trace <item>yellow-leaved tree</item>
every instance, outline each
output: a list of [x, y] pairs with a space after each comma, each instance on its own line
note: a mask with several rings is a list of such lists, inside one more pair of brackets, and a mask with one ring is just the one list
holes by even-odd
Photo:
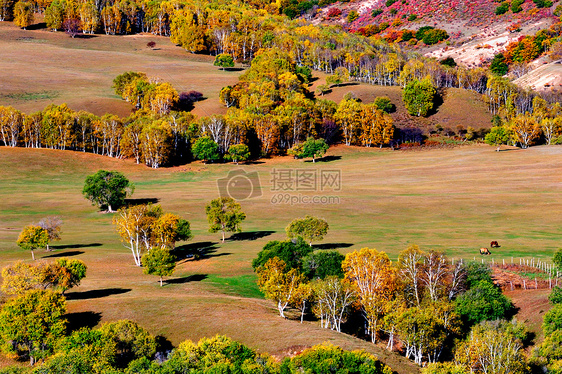
[[285, 262], [277, 257], [273, 257], [257, 270], [258, 280], [258, 285], [266, 298], [273, 300], [276, 304], [281, 317], [285, 318], [284, 311], [294, 300], [300, 285], [305, 282], [305, 277], [298, 273], [297, 269], [291, 269], [287, 271]]
[[367, 322], [367, 332], [371, 337], [371, 342], [376, 343], [376, 334], [379, 329], [379, 324], [384, 316], [386, 310], [385, 305], [391, 301], [397, 287], [396, 282], [396, 271], [386, 253], [375, 249], [367, 248], [362, 248], [346, 255], [345, 259], [342, 264], [346, 279], [352, 283], [355, 287], [361, 307]]

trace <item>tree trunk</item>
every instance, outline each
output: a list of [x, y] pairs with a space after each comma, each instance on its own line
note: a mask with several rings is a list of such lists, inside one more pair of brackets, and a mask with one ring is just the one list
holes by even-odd
[[222, 231], [222, 243], [224, 243], [225, 239], [225, 231]]
[[160, 276], [160, 287], [164, 286], [163, 285], [163, 278], [164, 277]]
[[32, 251], [31, 249], [32, 259], [35, 260], [34, 253], [33, 249]]

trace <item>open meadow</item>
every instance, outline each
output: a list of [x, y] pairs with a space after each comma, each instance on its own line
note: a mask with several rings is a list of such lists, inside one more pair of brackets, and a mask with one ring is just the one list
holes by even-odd
[[[69, 319], [75, 327], [126, 318], [135, 320], [154, 334], [162, 334], [173, 343], [218, 334], [225, 334], [261, 351], [282, 355], [290, 346], [307, 346], [328, 341], [346, 348], [361, 348], [371, 351], [401, 373], [417, 372], [414, 365], [371, 344], [346, 335], [321, 329], [315, 322], [300, 323], [280, 318], [273, 304], [260, 296], [250, 262], [267, 241], [285, 238], [284, 228], [294, 218], [312, 214], [326, 219], [331, 227], [324, 241], [317, 244], [318, 249], [336, 248], [345, 253], [367, 246], [386, 251], [394, 261], [399, 252], [412, 243], [422, 248], [443, 250], [450, 258], [480, 259], [478, 249], [496, 239], [502, 246], [485, 259], [498, 261], [530, 257], [548, 260], [560, 245], [562, 226], [560, 190], [562, 183], [559, 172], [562, 168], [562, 148], [544, 146], [495, 152], [491, 146], [475, 145], [453, 148], [412, 151], [396, 151], [340, 146], [330, 149], [324, 162], [312, 163], [283, 156], [248, 165], [194, 163], [172, 168], [151, 169], [133, 162], [77, 152], [0, 147], [0, 169], [4, 172], [0, 184], [0, 267], [18, 260], [31, 261], [31, 254], [16, 247], [15, 241], [22, 227], [49, 215], [59, 215], [64, 220], [62, 241], [55, 243], [53, 252], [35, 251], [45, 261], [68, 255], [85, 261], [89, 272], [80, 286], [68, 292]], [[132, 201], [157, 201], [164, 209], [189, 220], [195, 238], [179, 245], [179, 251], [200, 248], [208, 254], [201, 259], [182, 258], [174, 275], [160, 289], [156, 277], [145, 275], [134, 264], [132, 256], [121, 244], [112, 223], [112, 214], [101, 213], [81, 195], [85, 177], [100, 169], [121, 171], [137, 186]], [[218, 196], [217, 180], [238, 168], [258, 173], [261, 195], [240, 202], [248, 217], [243, 224], [244, 232], [221, 244], [219, 234], [209, 234], [204, 209], [205, 204]], [[271, 177], [274, 169], [295, 170], [310, 169], [320, 174], [322, 170], [341, 171], [341, 191], [288, 191], [293, 196], [336, 196], [340, 203], [322, 204], [271, 204], [278, 195]]]

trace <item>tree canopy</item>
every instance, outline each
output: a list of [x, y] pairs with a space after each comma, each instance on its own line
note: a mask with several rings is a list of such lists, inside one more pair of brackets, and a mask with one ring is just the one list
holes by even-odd
[[84, 184], [83, 193], [86, 198], [91, 201], [93, 205], [97, 205], [101, 209], [105, 209], [110, 212], [112, 212], [123, 205], [126, 197], [131, 196], [134, 190], [134, 186], [121, 172], [113, 171], [100, 170], [94, 174], [87, 177]]
[[222, 232], [222, 242], [224, 242], [226, 232], [241, 232], [240, 223], [246, 218], [246, 214], [241, 210], [241, 205], [232, 198], [228, 197], [221, 197], [211, 201], [209, 204], [207, 204], [205, 209], [208, 221], [210, 225], [209, 232], [214, 233], [220, 231]]

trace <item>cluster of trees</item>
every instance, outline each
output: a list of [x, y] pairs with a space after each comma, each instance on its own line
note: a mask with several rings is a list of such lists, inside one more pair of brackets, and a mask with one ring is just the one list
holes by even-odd
[[71, 288], [79, 285], [81, 280], [85, 277], [87, 268], [83, 261], [75, 259], [61, 258], [52, 263], [47, 263], [29, 264], [19, 261], [2, 269], [2, 292], [7, 295], [21, 295], [31, 290], [42, 290], [51, 289], [62, 294], [67, 290]]
[[[30, 345], [43, 347], [42, 355], [36, 354], [34, 348], [29, 351], [34, 353], [32, 364], [39, 358], [45, 360], [33, 368], [12, 367], [5, 370], [22, 374], [57, 374], [63, 372], [100, 374], [105, 373], [121, 373], [125, 374], [140, 373], [151, 374], [210, 373], [248, 373], [295, 374], [305, 372], [313, 374], [324, 373], [328, 370], [353, 374], [371, 373], [376, 374], [389, 374], [393, 371], [372, 355], [362, 351], [346, 351], [336, 346], [324, 344], [312, 347], [291, 358], [286, 358], [279, 362], [266, 354], [260, 354], [240, 343], [219, 335], [212, 338], [202, 338], [198, 343], [186, 340], [173, 349], [159, 336], [155, 337], [135, 322], [127, 320], [105, 323], [96, 329], [84, 328], [65, 334], [65, 321], [63, 317], [66, 305], [63, 297], [56, 298], [53, 294], [33, 294], [5, 305], [0, 314], [0, 326], [4, 335], [16, 339], [24, 339], [23, 335], [16, 337], [14, 332], [10, 330], [11, 323], [10, 318], [16, 319], [34, 332], [40, 329], [39, 325], [32, 326], [31, 317], [49, 325], [48, 335], [37, 334], [30, 338]], [[30, 311], [28, 318], [23, 314]], [[38, 310], [30, 310], [34, 305]], [[24, 307], [21, 311], [15, 307]]]
[[562, 143], [562, 108], [559, 102], [550, 104], [539, 96], [535, 96], [530, 103], [528, 111], [518, 114], [514, 104], [511, 98], [507, 98], [506, 106], [494, 118], [495, 125], [485, 137], [486, 144], [496, 145], [498, 152], [502, 144], [513, 144], [518, 145], [522, 148], [526, 148], [534, 144], [540, 143], [547, 144], [558, 144]]
[[[480, 328], [478, 324], [487, 320], [498, 320], [509, 317], [513, 307], [511, 303], [493, 283], [489, 267], [483, 264], [458, 262], [452, 265], [440, 251], [422, 251], [416, 246], [411, 246], [402, 252], [394, 265], [385, 253], [367, 247], [350, 253], [345, 256], [336, 251], [314, 250], [300, 237], [295, 240], [269, 242], [258, 255], [252, 264], [258, 276], [258, 283], [265, 296], [276, 303], [281, 316], [286, 316], [287, 308], [292, 307], [299, 311], [302, 321], [306, 313], [312, 313], [319, 319], [322, 327], [367, 336], [371, 341], [386, 340], [388, 349], [393, 349], [396, 339], [400, 342], [405, 355], [420, 365], [424, 362], [436, 363], [444, 356], [452, 355], [453, 340], [461, 338], [462, 344], [470, 345]], [[473, 363], [472, 358], [460, 364], [468, 370]]]

